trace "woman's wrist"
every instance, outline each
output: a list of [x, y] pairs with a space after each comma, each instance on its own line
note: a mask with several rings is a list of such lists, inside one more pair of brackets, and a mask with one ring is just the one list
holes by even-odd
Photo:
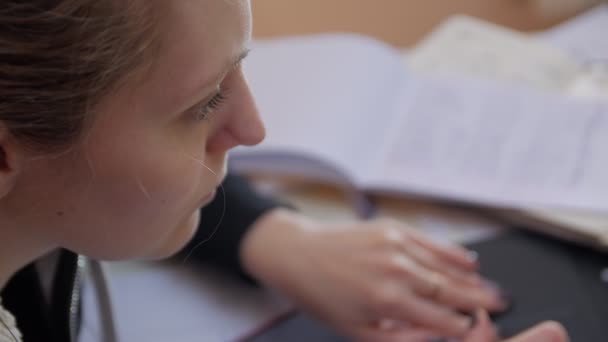
[[270, 211], [259, 218], [253, 225], [243, 238], [240, 248], [240, 256], [243, 269], [251, 276], [259, 281], [268, 285], [273, 285], [278, 280], [274, 275], [280, 273], [284, 263], [285, 258], [289, 258], [298, 252], [297, 242], [301, 240], [303, 233], [311, 227], [311, 220], [296, 212], [285, 208], [278, 208]]

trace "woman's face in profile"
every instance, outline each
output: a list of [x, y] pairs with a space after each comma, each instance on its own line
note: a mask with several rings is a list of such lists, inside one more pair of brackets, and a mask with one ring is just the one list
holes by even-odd
[[250, 2], [242, 0], [179, 0], [153, 3], [162, 12], [161, 29], [161, 47], [152, 67], [139, 81], [128, 83], [105, 98], [96, 108], [95, 120], [84, 141], [74, 152], [57, 157], [31, 161], [24, 171], [24, 180], [30, 183], [25, 195], [34, 205], [28, 215], [31, 225], [39, 225], [41, 235], [53, 243], [93, 257], [105, 259], [146, 258], [165, 257], [177, 251], [190, 239], [198, 224], [198, 209], [209, 202], [226, 172], [226, 152], [238, 144], [252, 145], [261, 141], [265, 133], [239, 64], [246, 53], [251, 33]]

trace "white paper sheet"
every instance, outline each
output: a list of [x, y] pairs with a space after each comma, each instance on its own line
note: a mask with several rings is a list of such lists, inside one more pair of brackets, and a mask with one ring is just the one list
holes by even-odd
[[462, 199], [484, 204], [519, 208], [538, 207], [576, 208], [603, 211], [608, 210], [608, 102], [568, 98], [523, 88], [509, 88], [488, 82], [460, 79], [429, 78], [420, 82], [412, 101], [405, 104], [402, 114], [393, 127], [384, 159], [376, 174], [369, 179], [366, 185], [391, 189], [411, 189], [416, 192], [455, 199]]

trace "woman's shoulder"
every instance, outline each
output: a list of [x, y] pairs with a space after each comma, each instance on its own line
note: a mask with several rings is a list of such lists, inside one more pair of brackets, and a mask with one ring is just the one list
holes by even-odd
[[0, 297], [0, 342], [22, 342], [22, 337], [17, 325], [16, 321], [14, 317], [11, 313], [4, 309], [2, 305], [2, 300]]

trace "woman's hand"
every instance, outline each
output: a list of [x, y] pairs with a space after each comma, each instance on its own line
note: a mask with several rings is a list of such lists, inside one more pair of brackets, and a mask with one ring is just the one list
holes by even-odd
[[[446, 247], [437, 245], [396, 221], [384, 220], [343, 224], [324, 224], [283, 209], [277, 209], [258, 220], [243, 241], [241, 255], [245, 268], [260, 281], [282, 292], [301, 307], [327, 322], [340, 331], [356, 338], [376, 341], [391, 340], [398, 335], [400, 341], [425, 340], [432, 336], [464, 337], [471, 329], [472, 317], [458, 312], [474, 312], [478, 307], [492, 311], [504, 310], [508, 305], [498, 289], [482, 280], [476, 272], [477, 262], [474, 255], [459, 247]], [[410, 328], [404, 331], [406, 321]], [[409, 335], [405, 340], [401, 332]]]

